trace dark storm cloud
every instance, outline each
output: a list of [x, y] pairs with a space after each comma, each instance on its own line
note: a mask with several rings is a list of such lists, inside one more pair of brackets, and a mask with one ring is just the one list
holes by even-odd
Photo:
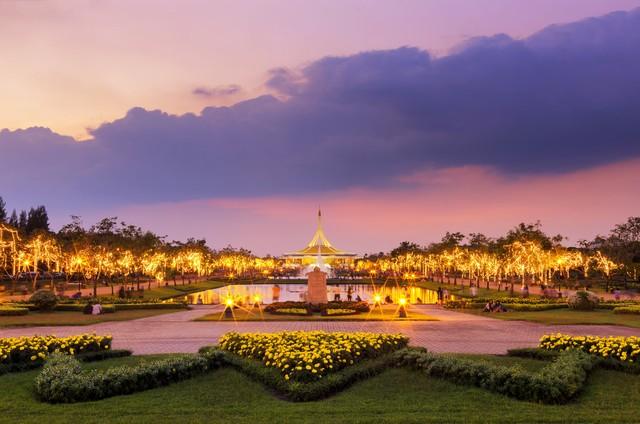
[[[0, 149], [3, 165], [0, 176], [3, 180], [34, 157], [48, 184], [88, 197], [98, 203], [170, 200], [219, 196], [295, 193], [388, 183], [392, 178], [418, 170], [471, 164], [490, 166], [506, 174], [531, 174], [564, 172], [640, 155], [640, 9], [627, 13], [617, 13], [568, 25], [552, 26], [522, 41], [503, 35], [471, 39], [444, 58], [432, 58], [427, 52], [413, 48], [366, 52], [346, 57], [325, 57], [300, 70], [272, 69], [267, 84], [279, 97], [264, 96], [227, 107], [208, 107], [199, 114], [175, 115], [134, 107], [123, 118], [104, 124], [91, 132], [93, 140], [79, 144], [40, 128], [0, 133]], [[30, 178], [20, 180], [22, 186], [31, 184]]]
[[234, 84], [230, 84], [232, 85], [228, 85], [213, 87], [199, 87], [195, 88], [192, 92], [194, 95], [207, 98], [224, 97], [240, 93], [242, 90], [241, 86]]

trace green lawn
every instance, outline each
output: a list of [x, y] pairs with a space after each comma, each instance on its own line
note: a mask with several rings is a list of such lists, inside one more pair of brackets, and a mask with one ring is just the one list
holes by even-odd
[[612, 310], [578, 311], [564, 308], [559, 309], [535, 312], [520, 312], [516, 311], [503, 313], [484, 313], [477, 309], [472, 309], [456, 310], [456, 311], [484, 316], [492, 318], [507, 320], [521, 320], [541, 323], [546, 324], [572, 324], [577, 325], [581, 324], [610, 325], [617, 325], [640, 328], [640, 315], [624, 314], [614, 314]]
[[186, 295], [193, 292], [217, 288], [230, 284], [226, 281], [218, 281], [209, 280], [205, 281], [195, 282], [191, 284], [182, 284], [181, 281], [177, 281], [177, 285], [173, 286], [173, 281], [168, 281], [168, 286], [163, 286], [149, 290], [145, 290], [144, 297], [149, 299], [154, 298], [166, 299]]
[[145, 309], [147, 310], [130, 310], [120, 311], [98, 315], [86, 315], [81, 312], [62, 311], [48, 312], [43, 312], [31, 311], [28, 315], [22, 316], [0, 316], [0, 328], [5, 327], [55, 326], [74, 325], [86, 325], [109, 321], [122, 321], [148, 317], [163, 314], [179, 312], [185, 309], [163, 310]]
[[[457, 385], [406, 370], [392, 369], [378, 376], [362, 382], [326, 400], [306, 403], [292, 403], [278, 399], [260, 384], [252, 381], [232, 369], [222, 369], [200, 377], [159, 389], [93, 402], [64, 405], [48, 405], [34, 400], [32, 392], [33, 380], [38, 371], [0, 375], [0, 422], [15, 423], [134, 423], [194, 422], [263, 423], [301, 422], [318, 423], [492, 423], [637, 423], [640, 415], [640, 377], [611, 371], [597, 370], [593, 372], [586, 389], [575, 402], [560, 406], [548, 406], [514, 400], [479, 389]], [[519, 363], [530, 369], [538, 365], [534, 361], [515, 358], [487, 357], [492, 361], [512, 364]], [[107, 360], [99, 364], [100, 368], [139, 361], [140, 357]]]

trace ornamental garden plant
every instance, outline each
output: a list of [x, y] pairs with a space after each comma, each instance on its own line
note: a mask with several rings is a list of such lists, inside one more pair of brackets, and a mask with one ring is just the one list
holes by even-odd
[[232, 332], [220, 337], [219, 348], [244, 358], [260, 361], [267, 367], [276, 368], [286, 380], [309, 382], [321, 379], [329, 373], [334, 372], [360, 361], [377, 357], [407, 346], [408, 338], [400, 334], [352, 333], [330, 333], [322, 331], [265, 333], [253, 333], [243, 334]]
[[602, 358], [610, 358], [624, 362], [631, 363], [635, 363], [640, 362], [640, 337], [633, 336], [627, 337], [608, 337], [586, 336], [572, 336], [559, 334], [547, 335], [543, 336], [540, 340], [539, 347], [543, 349], [559, 351], [572, 350], [580, 350]]
[[362, 313], [366, 313], [370, 311], [370, 307], [368, 303], [364, 301], [333, 301], [318, 305], [305, 302], [288, 301], [284, 302], [275, 302], [268, 305], [263, 309], [267, 312], [276, 315], [304, 315], [308, 316], [317, 313], [323, 316], [354, 315]]
[[[48, 356], [43, 369], [35, 380], [35, 394], [40, 400], [52, 403], [69, 403], [95, 400], [152, 389], [195, 377], [222, 367], [231, 367], [274, 390], [280, 397], [292, 401], [307, 401], [316, 400], [335, 394], [353, 383], [373, 376], [391, 368], [403, 368], [461, 385], [474, 386], [496, 393], [524, 401], [548, 404], [564, 404], [577, 397], [588, 383], [589, 374], [597, 367], [639, 375], [638, 367], [630, 365], [632, 353], [626, 357], [621, 354], [614, 359], [607, 358], [606, 346], [623, 345], [637, 350], [637, 339], [575, 337], [571, 339], [561, 335], [544, 336], [539, 349], [517, 349], [509, 352], [509, 356], [519, 356], [545, 361], [546, 365], [529, 372], [518, 366], [506, 366], [486, 361], [451, 355], [432, 353], [423, 348], [410, 348], [406, 337], [398, 334], [301, 332], [266, 333], [228, 333], [221, 338], [219, 346], [203, 347], [197, 355], [185, 354], [142, 362], [132, 366], [122, 366], [99, 370], [85, 370], [74, 356], [57, 351]], [[109, 356], [98, 353], [96, 359], [104, 359]], [[551, 343], [552, 349], [545, 348], [546, 343]]]

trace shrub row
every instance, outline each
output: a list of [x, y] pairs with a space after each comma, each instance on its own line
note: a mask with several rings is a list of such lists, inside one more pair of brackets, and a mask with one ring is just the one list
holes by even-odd
[[[507, 352], [508, 356], [522, 357], [540, 360], [552, 360], [558, 357], [561, 352], [557, 351], [539, 348], [522, 348], [520, 349], [512, 349]], [[597, 357], [597, 366], [604, 369], [618, 371], [631, 374], [640, 374], [640, 365], [634, 363], [624, 362], [610, 357], [606, 358]]]
[[620, 306], [615, 308], [614, 307], [613, 312], [616, 314], [631, 314], [640, 315], [640, 306]]
[[181, 302], [169, 302], [167, 303], [126, 303], [116, 304], [115, 307], [116, 311], [127, 310], [152, 309], [160, 309], [164, 310], [169, 309], [188, 309], [188, 304]]
[[[89, 304], [85, 303], [86, 304], [59, 304], [54, 307], [55, 312], [56, 311], [82, 312], [86, 311], [85, 310]], [[116, 311], [116, 307], [113, 305], [105, 304], [101, 304], [102, 308], [102, 313], [113, 313]]]
[[274, 302], [265, 306], [264, 310], [269, 313], [278, 313], [278, 310], [303, 309], [307, 311], [306, 314], [309, 315], [312, 313], [311, 304], [306, 302], [290, 301], [285, 302]]
[[89, 352], [81, 353], [75, 356], [75, 358], [82, 362], [93, 362], [116, 358], [131, 356], [134, 353], [130, 350], [122, 349], [115, 349], [113, 350], [108, 350]]
[[[187, 309], [188, 305], [184, 302], [150, 303], [141, 302], [121, 303], [111, 304], [113, 303], [105, 303], [104, 299], [97, 300], [93, 300], [90, 302], [97, 302], [101, 304], [103, 309], [103, 313], [111, 313], [123, 310], [158, 309]], [[58, 311], [65, 311], [82, 312], [89, 302], [85, 300], [82, 302], [61, 302], [54, 306], [53, 310]], [[20, 308], [34, 311], [39, 309], [35, 305], [27, 303], [17, 303], [5, 304], [0, 307], [0, 315], [4, 315], [1, 312], [2, 308]]]
[[52, 355], [45, 365], [43, 371], [35, 378], [35, 393], [40, 400], [51, 403], [70, 403], [103, 399], [109, 397], [133, 393], [163, 386], [190, 378], [219, 367], [224, 363], [224, 354], [217, 351], [212, 351], [205, 354], [180, 356], [172, 358], [148, 362], [133, 366], [123, 366], [111, 368], [104, 371], [86, 370], [82, 369], [78, 360], [68, 355]]
[[[83, 362], [91, 362], [123, 357], [132, 355], [132, 351], [128, 350], [106, 350], [102, 351], [81, 353], [74, 357]], [[28, 362], [0, 364], [0, 375], [12, 372], [19, 372], [26, 371], [41, 367], [43, 365], [43, 361], [31, 361]]]
[[277, 315], [289, 315], [304, 316], [308, 316], [312, 314], [308, 308], [281, 308], [270, 311], [269, 312], [269, 313]]
[[473, 299], [473, 302], [481, 303], [485, 304], [491, 301], [499, 301], [504, 304], [525, 304], [532, 305], [547, 304], [566, 303], [566, 299], [547, 298], [531, 297], [526, 298], [518, 297], [508, 297], [500, 298], [486, 297], [481, 298], [477, 298]]
[[446, 379], [455, 383], [474, 386], [522, 400], [552, 404], [559, 404], [568, 402], [581, 390], [586, 381], [589, 372], [596, 363], [596, 359], [586, 353], [578, 351], [563, 352], [552, 362], [537, 373], [529, 373], [518, 367], [507, 367], [445, 355], [435, 355], [420, 349], [404, 349], [394, 354], [396, 366], [409, 366], [415, 369], [421, 370], [430, 376]]
[[355, 311], [359, 313], [365, 313], [370, 311], [370, 305], [365, 301], [333, 301], [322, 304], [312, 304], [307, 302], [295, 301], [287, 301], [285, 302], [275, 302], [270, 304], [265, 307], [265, 312], [274, 313], [278, 310], [283, 309], [307, 309], [308, 314], [317, 313], [319, 312], [322, 315], [326, 315], [326, 309], [347, 309]]
[[[265, 367], [260, 361], [244, 358], [228, 352], [224, 352], [226, 363], [252, 379], [263, 384], [276, 392], [276, 394], [290, 401], [299, 402], [313, 401], [328, 397], [344, 389], [358, 381], [374, 376], [393, 366], [393, 357], [389, 354], [362, 362], [328, 375], [320, 380], [306, 383], [285, 380], [281, 374], [274, 368]], [[199, 352], [217, 351], [215, 347], [204, 347]]]
[[552, 303], [530, 304], [525, 303], [521, 304], [514, 303], [514, 304], [508, 303], [510, 304], [503, 304], [508, 311], [534, 312], [550, 310], [566, 308], [569, 306], [565, 303]]
[[27, 308], [11, 306], [0, 306], [0, 316], [18, 316], [27, 315], [29, 311], [29, 309]]
[[59, 298], [58, 303], [69, 304], [85, 304], [91, 302], [96, 302], [104, 304], [126, 305], [133, 304], [162, 304], [169, 303], [186, 305], [186, 302], [182, 301], [176, 301], [168, 302], [159, 298], [123, 298], [112, 296], [101, 296], [97, 298], [91, 297], [83, 297], [78, 299], [68, 298]]

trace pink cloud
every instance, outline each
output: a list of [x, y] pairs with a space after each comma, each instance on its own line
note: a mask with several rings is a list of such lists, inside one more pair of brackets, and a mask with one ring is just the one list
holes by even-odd
[[607, 233], [613, 225], [640, 211], [640, 196], [633, 196], [640, 184], [640, 160], [632, 160], [567, 174], [514, 178], [498, 174], [489, 168], [475, 167], [451, 168], [439, 171], [426, 171], [402, 177], [402, 188], [374, 190], [358, 188], [310, 195], [243, 198], [227, 198], [127, 207], [113, 212], [122, 218], [176, 238], [205, 236], [213, 247], [222, 247], [228, 244], [246, 247], [260, 254], [280, 254], [303, 246], [313, 234], [317, 207], [321, 204], [327, 236], [337, 247], [361, 253], [389, 250], [403, 240], [410, 240], [425, 244], [439, 239], [445, 231], [483, 232], [491, 236], [500, 235], [519, 222], [541, 220], [546, 232], [568, 235], [570, 244], [575, 244], [579, 239]]

